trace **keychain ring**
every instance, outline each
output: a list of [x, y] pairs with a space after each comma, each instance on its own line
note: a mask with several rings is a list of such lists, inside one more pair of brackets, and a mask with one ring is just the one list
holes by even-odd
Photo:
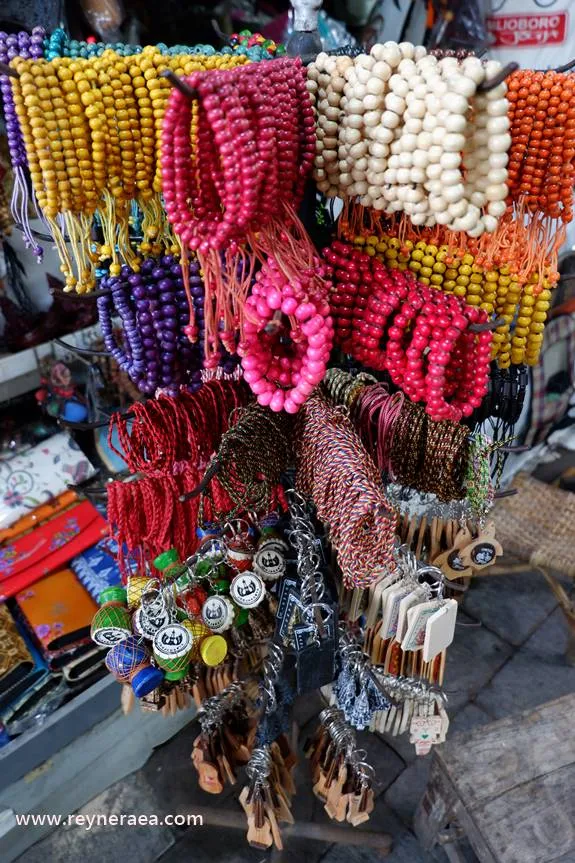
[[[237, 518], [226, 522], [221, 533], [225, 536], [227, 531], [231, 531], [232, 538], [241, 537], [249, 537], [250, 525], [246, 519], [241, 518]], [[241, 526], [245, 526], [246, 529], [242, 533]]]
[[322, 622], [326, 623], [333, 617], [333, 611], [331, 607], [325, 603], [318, 602], [305, 606], [302, 610], [302, 614], [308, 623], [312, 622], [313, 624], [314, 609], [318, 608], [320, 611], [325, 611], [325, 617], [322, 617]]

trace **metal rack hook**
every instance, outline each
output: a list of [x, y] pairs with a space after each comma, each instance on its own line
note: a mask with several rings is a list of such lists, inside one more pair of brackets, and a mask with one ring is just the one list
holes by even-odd
[[110, 357], [109, 351], [91, 350], [93, 349], [82, 348], [72, 345], [58, 338], [54, 338], [53, 341], [65, 349], [73, 353], [76, 353], [81, 355], [100, 356]]
[[221, 467], [220, 461], [214, 460], [206, 472], [202, 480], [195, 488], [188, 492], [179, 496], [179, 502], [183, 503], [196, 497], [200, 494], [205, 491], [210, 481], [219, 471]]
[[197, 100], [199, 97], [198, 91], [188, 85], [171, 70], [168, 69], [161, 71], [160, 75], [165, 78], [184, 95], [191, 99]]
[[477, 87], [477, 93], [483, 93], [488, 92], [503, 83], [508, 76], [519, 69], [520, 67], [519, 63], [515, 62], [511, 62], [507, 64], [492, 78], [481, 83]]
[[99, 421], [85, 422], [78, 422], [70, 421], [60, 417], [58, 420], [59, 425], [67, 429], [79, 431], [89, 431], [108, 426], [109, 422], [109, 419]]
[[519, 489], [506, 489], [508, 490], [499, 491], [494, 494], [494, 499], [502, 499], [508, 497], [514, 496], [514, 495], [518, 494]]
[[0, 63], [0, 74], [2, 74], [14, 78], [19, 78], [20, 76], [18, 72], [8, 65], [4, 63]]
[[493, 331], [505, 323], [505, 319], [502, 317], [500, 317], [482, 324], [473, 324], [469, 326], [469, 331], [473, 333], [480, 333], [486, 331]]
[[562, 66], [555, 68], [554, 71], [560, 73], [564, 73], [569, 71], [575, 67], [575, 58]]

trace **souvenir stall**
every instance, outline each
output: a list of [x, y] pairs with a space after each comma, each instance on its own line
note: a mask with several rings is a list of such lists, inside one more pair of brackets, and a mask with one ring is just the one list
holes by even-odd
[[[0, 79], [13, 177], [12, 213], [27, 245], [40, 260], [47, 245], [55, 246], [67, 298], [96, 315], [102, 344], [81, 354], [107, 355], [128, 384], [120, 410], [81, 415], [60, 392], [59, 434], [10, 461], [0, 517], [3, 613], [15, 640], [40, 649], [44, 662], [59, 662], [73, 642], [83, 674], [97, 664], [121, 684], [122, 705], [135, 729], [149, 717], [182, 727], [198, 712], [201, 729], [190, 754], [201, 788], [214, 795], [237, 781], [247, 840], [255, 848], [283, 848], [282, 825], [290, 825], [295, 747], [290, 710], [296, 697], [319, 690], [326, 701], [316, 733], [306, 744], [311, 786], [337, 827], [297, 824], [297, 835], [389, 848], [389, 837], [352, 829], [368, 820], [374, 806], [374, 770], [356, 744], [356, 729], [405, 735], [422, 758], [448, 734], [449, 718], [444, 688], [446, 654], [454, 637], [459, 601], [474, 575], [487, 571], [504, 552], [490, 511], [496, 499], [512, 494], [501, 482], [507, 456], [518, 449], [515, 426], [522, 412], [530, 367], [537, 367], [558, 270], [558, 252], [573, 214], [575, 167], [575, 85], [568, 71], [526, 69], [458, 51], [392, 41], [328, 53], [318, 49], [317, 8], [295, 3], [295, 32], [287, 48], [256, 34], [236, 33], [224, 47], [82, 43], [62, 31], [0, 34]], [[45, 631], [36, 612], [44, 592], [86, 612], [79, 639], [56, 620]], [[99, 479], [76, 441], [94, 429], [107, 458]], [[62, 481], [46, 495], [21, 491], [26, 474], [40, 491], [47, 458]], [[8, 706], [16, 703], [7, 678], [1, 682]], [[43, 240], [31, 218], [34, 206], [41, 220]], [[13, 746], [7, 712], [5, 751]], [[45, 379], [42, 398], [57, 398]]]

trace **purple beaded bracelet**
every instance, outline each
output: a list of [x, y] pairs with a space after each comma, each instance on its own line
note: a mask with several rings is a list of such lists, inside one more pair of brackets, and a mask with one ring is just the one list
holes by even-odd
[[[11, 209], [15, 221], [22, 226], [25, 243], [40, 260], [44, 251], [33, 236], [28, 216], [28, 206], [30, 199], [30, 183], [25, 146], [17, 116], [9, 76], [0, 75], [0, 91], [3, 101], [8, 144], [14, 179]], [[35, 26], [31, 35], [24, 31], [17, 34], [7, 34], [0, 31], [0, 62], [7, 64], [16, 57], [27, 59], [43, 58], [44, 52], [43, 44], [46, 36], [44, 28]]]

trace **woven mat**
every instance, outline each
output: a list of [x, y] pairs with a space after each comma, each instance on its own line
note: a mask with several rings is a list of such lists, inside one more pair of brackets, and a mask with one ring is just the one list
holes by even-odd
[[567, 492], [539, 481], [526, 473], [519, 473], [511, 486], [518, 489], [518, 494], [501, 500], [494, 507], [490, 515], [496, 526], [496, 536], [506, 552], [532, 564], [550, 568], [570, 576], [575, 576], [575, 493]]

